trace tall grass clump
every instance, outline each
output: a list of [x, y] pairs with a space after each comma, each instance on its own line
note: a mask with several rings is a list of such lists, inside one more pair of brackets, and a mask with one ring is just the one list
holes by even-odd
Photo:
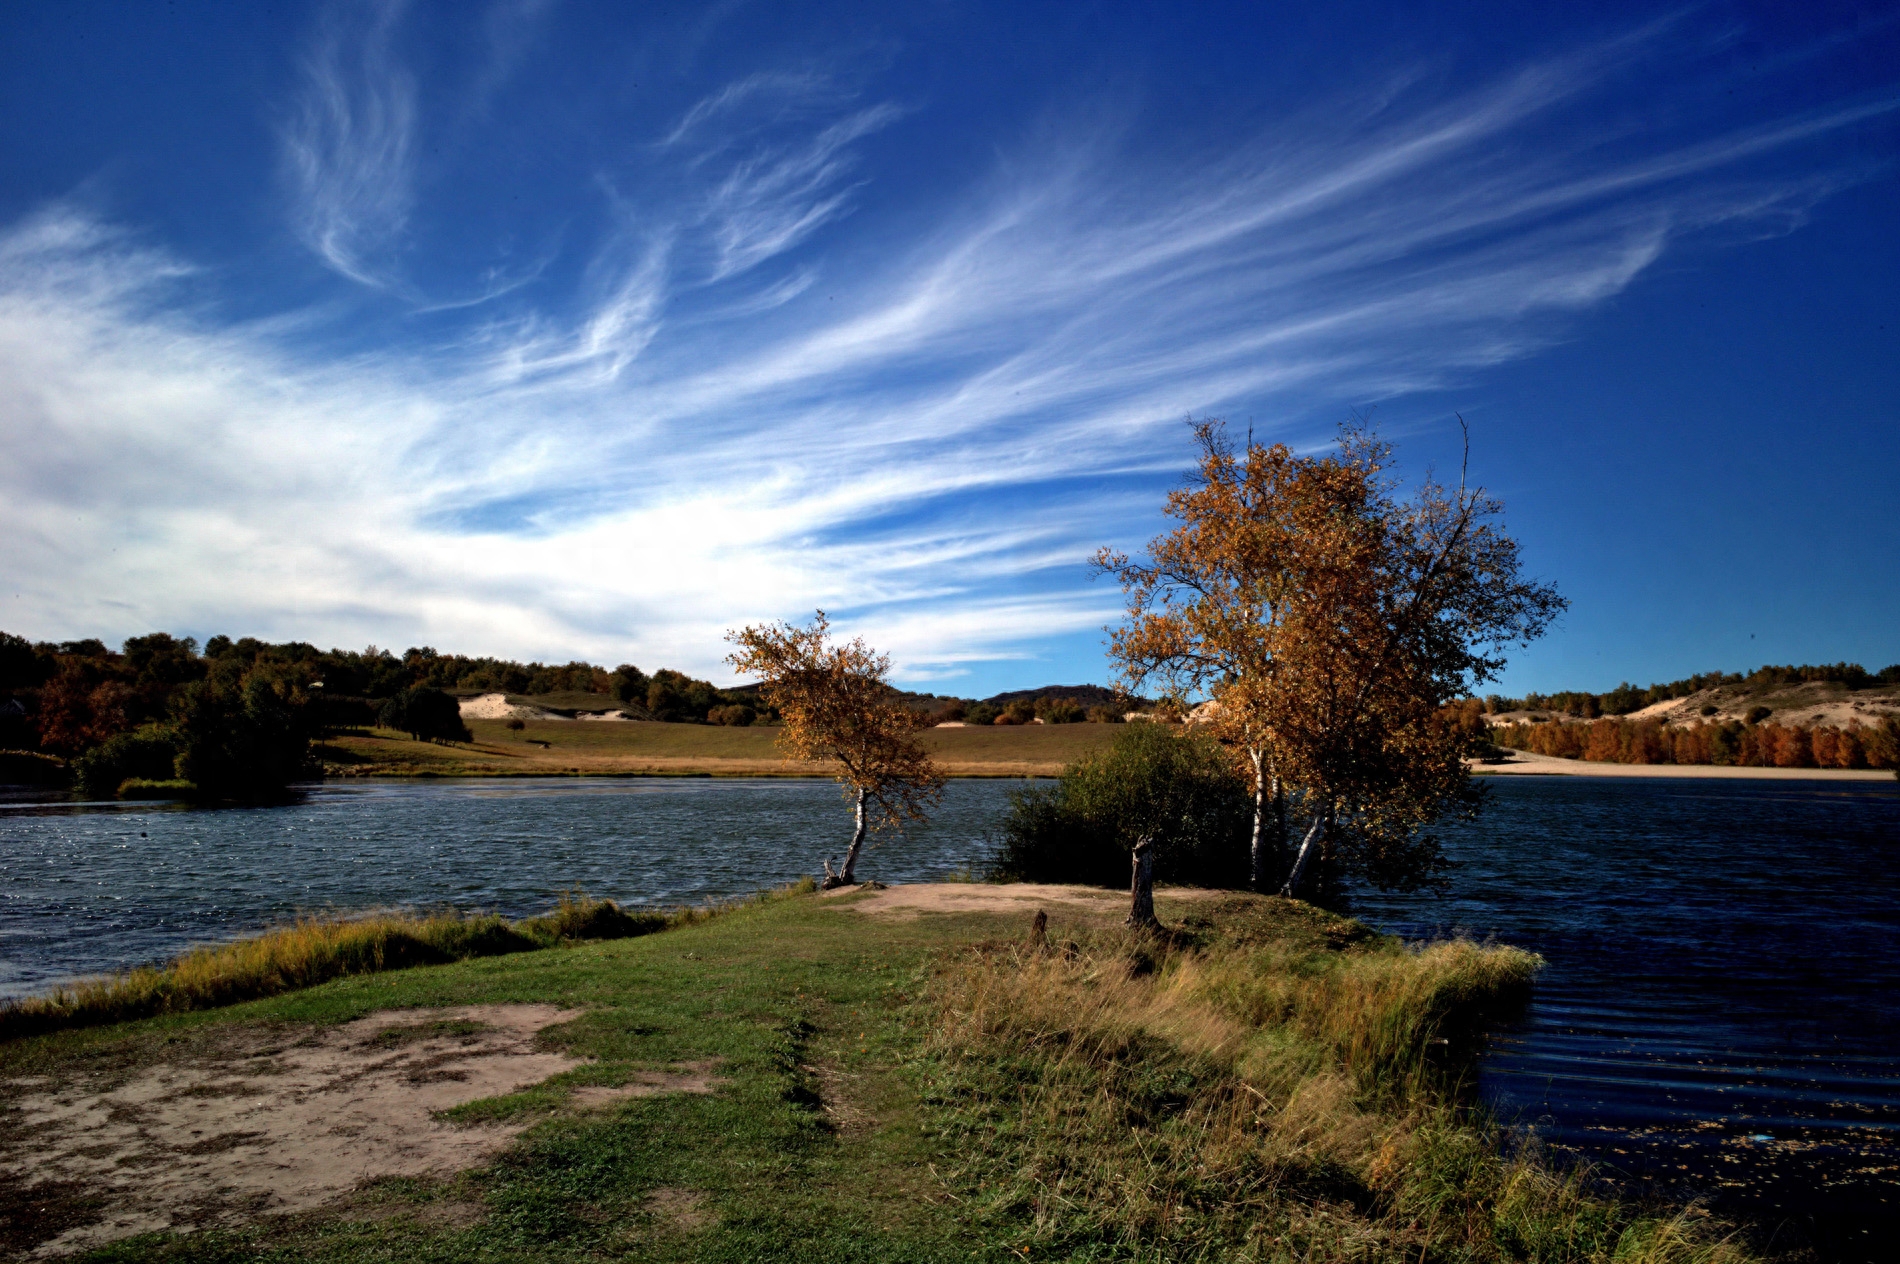
[[0, 1041], [49, 1031], [217, 1007], [314, 986], [341, 977], [548, 948], [569, 941], [618, 938], [650, 933], [698, 916], [694, 910], [669, 913], [624, 910], [613, 901], [567, 896], [551, 913], [514, 923], [494, 914], [384, 912], [355, 918], [304, 917], [251, 938], [192, 949], [167, 964], [59, 987], [50, 994], [0, 1005]]
[[1646, 1261], [1652, 1264], [1741, 1264], [1747, 1253], [1695, 1215], [1645, 1213], [1602, 1195], [1583, 1174], [1555, 1171], [1526, 1146], [1508, 1152], [1461, 1101], [1472, 1031], [1484, 1014], [1521, 998], [1539, 961], [1517, 950], [1458, 942], [1414, 948], [1290, 901], [1238, 899], [1184, 933], [1080, 932], [1055, 949], [989, 945], [940, 965], [921, 1004], [926, 1056], [921, 1065], [931, 1125], [951, 1159], [941, 1172], [953, 1193], [1028, 1258], [1419, 1261]]

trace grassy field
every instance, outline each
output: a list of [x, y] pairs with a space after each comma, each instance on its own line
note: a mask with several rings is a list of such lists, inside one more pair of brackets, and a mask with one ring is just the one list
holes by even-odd
[[[1623, 1207], [1521, 1155], [1505, 1159], [1457, 1091], [1485, 1014], [1523, 995], [1536, 961], [1516, 951], [1453, 942], [1418, 951], [1291, 900], [1163, 891], [1167, 936], [1135, 936], [1115, 926], [1121, 900], [1072, 889], [965, 887], [777, 897], [648, 935], [349, 977], [263, 1001], [0, 1043], [0, 1171], [0, 1254], [23, 1255], [57, 1231], [114, 1215], [114, 1202], [83, 1181], [31, 1178], [35, 1130], [16, 1125], [33, 1093], [67, 1099], [159, 1071], [213, 1100], [244, 1064], [256, 1084], [282, 1072], [272, 1065], [378, 1012], [449, 1006], [560, 1005], [573, 1015], [540, 1033], [540, 1046], [582, 1061], [543, 1083], [441, 1112], [454, 1128], [524, 1128], [495, 1158], [458, 1173], [373, 1182], [325, 1206], [279, 1216], [189, 1185], [170, 1192], [174, 1228], [121, 1240], [95, 1257], [115, 1261], [715, 1261], [1160, 1260], [1721, 1262], [1748, 1258], [1702, 1219]], [[683, 1066], [715, 1068], [715, 1087], [587, 1104], [589, 1092]], [[397, 1057], [408, 1040], [476, 1037], [477, 1022], [392, 1027], [370, 1040], [369, 1058]], [[241, 1132], [184, 1146], [193, 1156], [244, 1143]], [[1051, 912], [1046, 942], [1028, 942], [1030, 910]], [[938, 905], [906, 908], [892, 897], [936, 891]]]
[[[422, 743], [390, 730], [333, 738], [318, 751], [328, 775], [597, 775], [628, 774], [760, 776], [830, 775], [827, 767], [782, 760], [775, 746], [778, 729], [646, 722], [529, 721], [521, 731], [510, 731], [502, 720], [470, 720], [473, 743]], [[1117, 726], [1088, 723], [924, 730], [920, 740], [951, 776], [1052, 776], [1076, 757], [1111, 740]]]

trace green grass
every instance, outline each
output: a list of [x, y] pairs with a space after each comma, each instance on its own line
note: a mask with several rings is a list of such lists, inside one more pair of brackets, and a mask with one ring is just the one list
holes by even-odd
[[1522, 1157], [1507, 1160], [1457, 1106], [1464, 1042], [1485, 1011], [1522, 991], [1536, 963], [1522, 953], [1454, 944], [1418, 952], [1300, 904], [1251, 897], [1184, 903], [1162, 894], [1160, 912], [1181, 930], [1161, 940], [1055, 918], [1046, 951], [1024, 946], [1025, 919], [974, 914], [882, 921], [853, 911], [856, 896], [775, 898], [649, 935], [346, 978], [266, 1000], [0, 1044], [0, 1081], [136, 1065], [213, 1041], [231, 1025], [337, 1024], [381, 1009], [509, 1002], [551, 1003], [588, 1011], [544, 1036], [583, 1059], [590, 1082], [611, 1083], [635, 1070], [716, 1059], [726, 1083], [712, 1095], [631, 1099], [606, 1112], [571, 1113], [558, 1093], [532, 1091], [459, 1108], [459, 1118], [535, 1121], [497, 1163], [456, 1178], [384, 1182], [331, 1210], [249, 1226], [130, 1239], [93, 1257], [113, 1261], [919, 1261], [956, 1260], [1721, 1261], [1745, 1258], [1697, 1220], [1635, 1213]]

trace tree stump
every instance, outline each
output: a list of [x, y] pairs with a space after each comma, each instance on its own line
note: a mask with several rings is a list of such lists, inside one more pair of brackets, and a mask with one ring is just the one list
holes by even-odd
[[1154, 911], [1153, 894], [1153, 876], [1154, 866], [1151, 839], [1144, 835], [1135, 844], [1132, 854], [1131, 911], [1125, 924], [1137, 928], [1151, 928], [1159, 925]]

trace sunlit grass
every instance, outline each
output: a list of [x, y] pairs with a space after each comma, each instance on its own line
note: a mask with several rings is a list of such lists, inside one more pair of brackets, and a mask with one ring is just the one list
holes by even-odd
[[1749, 1258], [1741, 1248], [1694, 1213], [1645, 1214], [1593, 1190], [1586, 1176], [1553, 1168], [1528, 1149], [1513, 1153], [1459, 1102], [1470, 1033], [1484, 1015], [1522, 999], [1540, 962], [1522, 951], [1455, 941], [1413, 948], [1289, 901], [1236, 902], [1175, 937], [1129, 932], [1082, 933], [1048, 951], [993, 946], [968, 953], [938, 973], [927, 1007], [927, 1090], [960, 1163], [944, 1174], [992, 1229], [1014, 1233], [1018, 1250], [1039, 1258], [1103, 1249], [1104, 1258], [1642, 1261], [1708, 1264]]
[[[169, 963], [63, 986], [45, 995], [0, 1005], [0, 1041], [55, 1030], [217, 1007], [311, 987], [336, 978], [550, 948], [565, 942], [627, 938], [710, 917], [716, 907], [628, 911], [614, 902], [569, 895], [550, 913], [518, 921], [484, 913], [387, 911], [352, 917], [305, 917], [250, 938], [192, 949]], [[812, 889], [808, 881], [792, 891]]]
[[[1256, 1260], [1380, 1264], [1746, 1264], [1748, 1251], [1702, 1214], [1635, 1207], [1490, 1125], [1462, 1095], [1475, 1028], [1522, 995], [1539, 962], [1513, 949], [1459, 942], [1409, 946], [1293, 900], [1162, 892], [1159, 906], [1176, 929], [1160, 937], [1111, 929], [1105, 917], [1053, 903], [1045, 946], [1027, 944], [1028, 913], [871, 916], [862, 896], [756, 899], [734, 913], [645, 914], [669, 933], [333, 982], [223, 1013], [17, 1042], [0, 1050], [0, 1070], [82, 1084], [100, 1069], [167, 1059], [215, 1044], [224, 1024], [335, 1023], [402, 1008], [536, 1002], [586, 1011], [549, 1037], [600, 1078], [683, 1063], [718, 1063], [722, 1084], [714, 1094], [636, 1098], [612, 1109], [571, 1109], [559, 1091], [484, 1099], [463, 1113], [530, 1123], [515, 1148], [488, 1168], [435, 1182], [384, 1183], [364, 1202], [259, 1231], [246, 1221], [131, 1240], [112, 1248], [114, 1259], [161, 1261], [431, 1259], [796, 1259], [847, 1262]], [[586, 939], [613, 910], [576, 898], [541, 919], [388, 919], [437, 954], [477, 957], [473, 945]], [[227, 949], [283, 958], [283, 983], [345, 924], [317, 923], [301, 953], [253, 942]], [[655, 1216], [660, 1191], [690, 1191], [706, 1212], [695, 1226], [670, 1228]], [[467, 1209], [459, 1222], [431, 1215], [442, 1199]], [[357, 965], [374, 966], [372, 947], [357, 944]]]

